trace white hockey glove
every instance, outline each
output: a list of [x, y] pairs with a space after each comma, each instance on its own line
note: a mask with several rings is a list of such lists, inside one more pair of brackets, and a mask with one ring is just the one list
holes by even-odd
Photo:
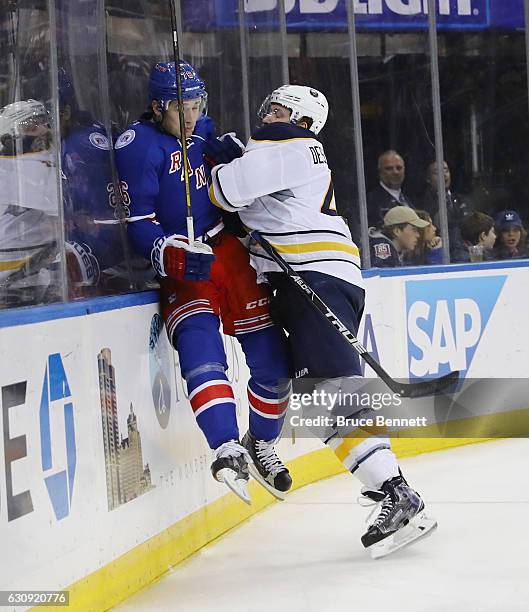
[[168, 237], [160, 237], [155, 242], [151, 254], [152, 265], [158, 274], [163, 277], [168, 276], [176, 280], [189, 280], [200, 281], [209, 279], [212, 265], [215, 257], [210, 246], [196, 240], [190, 245], [186, 236], [176, 235]]

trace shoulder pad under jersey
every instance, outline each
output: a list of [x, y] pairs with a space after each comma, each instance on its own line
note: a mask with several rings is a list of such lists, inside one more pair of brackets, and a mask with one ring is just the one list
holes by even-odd
[[265, 124], [252, 135], [252, 140], [257, 142], [262, 141], [283, 141], [303, 138], [306, 139], [315, 139], [315, 134], [309, 130], [290, 123], [276, 122], [277, 123]]

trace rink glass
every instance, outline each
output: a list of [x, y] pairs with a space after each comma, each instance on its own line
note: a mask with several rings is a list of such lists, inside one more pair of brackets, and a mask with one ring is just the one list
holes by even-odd
[[[529, 219], [529, 196], [526, 178], [529, 134], [525, 18], [521, 2], [488, 3], [481, 0], [437, 3], [435, 32], [424, 11], [425, 2], [391, 3], [411, 7], [397, 14], [384, 1], [378, 14], [378, 3], [364, 1], [320, 2], [285, 0], [184, 0], [175, 3], [182, 53], [200, 72], [209, 90], [209, 111], [221, 133], [234, 130], [245, 141], [257, 124], [256, 111], [269, 91], [288, 81], [321, 89], [330, 101], [330, 116], [321, 136], [332, 171], [338, 211], [347, 219], [355, 241], [361, 246], [364, 266], [369, 268], [365, 194], [378, 185], [377, 158], [382, 151], [395, 148], [403, 157], [407, 168], [403, 190], [416, 207], [423, 208], [428, 163], [442, 156], [449, 165], [451, 177], [450, 192], [469, 208], [493, 215], [500, 210], [515, 208], [526, 225]], [[32, 99], [45, 105], [50, 118], [48, 133], [36, 140], [29, 134], [14, 146], [5, 131], [0, 156], [5, 189], [0, 208], [0, 232], [3, 248], [0, 260], [0, 308], [10, 308], [128, 292], [157, 287], [149, 263], [134, 256], [126, 238], [126, 211], [111, 149], [100, 157], [101, 168], [86, 167], [89, 185], [98, 182], [115, 222], [108, 243], [114, 253], [101, 263], [101, 276], [97, 284], [83, 283], [69, 275], [65, 247], [81, 224], [89, 239], [100, 232], [90, 217], [94, 211], [64, 184], [60, 142], [65, 140], [64, 105], [59, 96], [57, 71], [64, 69], [71, 83], [71, 101], [110, 141], [141, 115], [147, 104], [146, 89], [149, 70], [155, 61], [174, 59], [168, 1], [81, 0], [11, 1], [3, 4], [0, 37], [3, 45], [0, 105]], [[447, 228], [433, 218], [447, 245]], [[434, 117], [441, 117], [441, 131], [436, 133]], [[447, 208], [448, 225], [453, 221]]]

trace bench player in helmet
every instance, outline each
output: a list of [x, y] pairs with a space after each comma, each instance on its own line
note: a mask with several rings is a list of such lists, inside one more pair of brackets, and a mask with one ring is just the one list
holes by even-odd
[[[224, 230], [221, 213], [209, 200], [207, 185], [209, 173], [203, 158], [204, 137], [211, 136], [211, 121], [204, 117], [207, 95], [204, 83], [192, 66], [185, 62], [180, 62], [190, 190], [196, 239], [191, 245], [186, 236], [186, 201], [175, 67], [175, 62], [159, 62], [152, 69], [149, 84], [149, 110], [117, 139], [115, 146], [120, 179], [130, 202], [129, 236], [134, 248], [151, 261], [160, 278], [162, 311], [169, 339], [179, 354], [180, 365], [196, 420], [214, 453], [212, 472], [215, 478], [224, 482], [243, 499], [249, 503], [247, 488], [249, 454], [246, 446], [250, 446], [259, 481], [277, 497], [282, 498], [291, 485], [289, 473], [275, 453], [273, 443], [280, 433], [290, 391], [288, 351], [283, 332], [270, 319], [268, 290], [257, 284], [255, 272], [250, 266], [248, 253], [239, 240]], [[251, 375], [248, 385], [249, 415], [249, 430], [244, 439], [245, 446], [240, 444], [233, 391], [226, 375], [227, 363], [218, 321], [222, 321], [224, 333], [235, 336], [242, 346]], [[236, 145], [238, 155], [243, 153]]]
[[59, 299], [59, 279], [52, 269], [52, 262], [56, 259], [58, 251], [56, 240], [59, 231], [53, 146], [49, 115], [43, 103], [32, 98], [11, 103], [0, 109], [0, 182], [2, 186], [0, 197], [0, 234], [2, 238], [0, 246], [0, 307], [8, 307], [44, 303]]
[[[213, 167], [210, 196], [215, 204], [226, 211], [237, 212], [245, 226], [259, 231], [314, 290], [349, 329], [357, 333], [364, 306], [364, 285], [360, 269], [359, 252], [343, 219], [337, 215], [331, 176], [323, 147], [316, 137], [325, 124], [329, 106], [324, 95], [315, 89], [298, 85], [285, 85], [275, 90], [263, 103], [259, 112], [263, 125], [252, 136], [242, 157]], [[435, 526], [435, 522], [422, 515], [424, 505], [419, 495], [409, 487], [401, 473], [386, 433], [375, 430], [343, 431], [333, 426], [329, 432], [317, 432], [335, 452], [346, 467], [363, 482], [363, 494], [381, 505], [381, 511], [362, 537], [362, 544], [376, 556], [380, 556], [416, 539]], [[266, 277], [274, 288], [281, 319], [288, 333], [297, 375], [320, 379], [316, 389], [330, 393], [348, 393], [358, 388], [361, 371], [358, 354], [348, 345], [337, 338], [337, 334], [258, 245], [250, 245], [252, 262], [259, 275]], [[402, 531], [410, 521], [417, 523], [406, 529], [406, 537]], [[361, 410], [354, 407], [353, 415]]]

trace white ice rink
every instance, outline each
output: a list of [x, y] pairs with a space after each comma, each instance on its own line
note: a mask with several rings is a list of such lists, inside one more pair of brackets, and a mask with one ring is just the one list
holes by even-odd
[[356, 504], [360, 483], [348, 474], [308, 486], [290, 495], [284, 503], [277, 503], [201, 551], [166, 575], [159, 581], [118, 607], [120, 611], [247, 612], [380, 612], [444, 612], [529, 611], [529, 439], [498, 441], [468, 446], [402, 460], [401, 464], [408, 481], [423, 495], [428, 512], [437, 518], [440, 527], [429, 538], [382, 560], [372, 561], [359, 542], [369, 510]]

